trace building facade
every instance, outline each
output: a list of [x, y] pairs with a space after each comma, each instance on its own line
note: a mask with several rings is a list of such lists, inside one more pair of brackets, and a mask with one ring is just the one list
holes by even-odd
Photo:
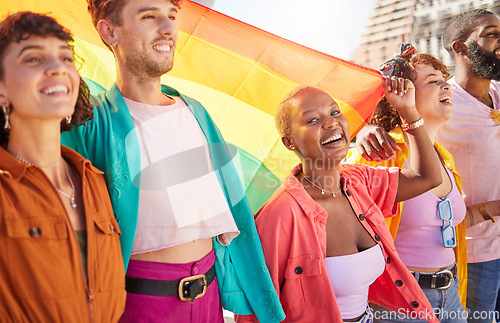
[[377, 69], [379, 65], [389, 57], [392, 57], [401, 42], [408, 41], [412, 27], [416, 0], [378, 0], [372, 12], [369, 16], [365, 31], [362, 33], [360, 46], [355, 50], [353, 60], [355, 63]]
[[454, 16], [466, 10], [482, 8], [489, 9], [499, 16], [500, 12], [500, 0], [379, 0], [369, 18], [366, 29], [361, 38], [361, 44], [355, 51], [353, 59], [355, 63], [373, 68], [378, 68], [380, 64], [399, 51], [399, 45], [404, 41], [411, 41], [419, 52], [429, 53], [443, 60], [446, 65], [453, 67], [451, 58], [442, 45], [442, 37], [444, 26]]

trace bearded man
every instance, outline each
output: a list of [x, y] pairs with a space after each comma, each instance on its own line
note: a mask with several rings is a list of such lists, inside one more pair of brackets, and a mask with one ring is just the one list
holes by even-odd
[[[456, 168], [461, 176], [463, 190], [471, 225], [467, 230], [468, 264], [468, 293], [466, 306], [470, 309], [469, 322], [492, 322], [493, 317], [499, 322], [500, 296], [500, 223], [493, 223], [500, 220], [500, 178], [497, 173], [500, 162], [500, 82], [500, 42], [500, 20], [492, 12], [485, 10], [472, 10], [460, 14], [449, 21], [444, 30], [443, 44], [450, 54], [456, 66], [455, 75], [449, 82], [452, 86], [452, 100], [454, 116], [439, 131], [437, 141], [444, 146], [453, 154], [456, 164]], [[474, 215], [480, 213], [485, 221], [475, 224]]]

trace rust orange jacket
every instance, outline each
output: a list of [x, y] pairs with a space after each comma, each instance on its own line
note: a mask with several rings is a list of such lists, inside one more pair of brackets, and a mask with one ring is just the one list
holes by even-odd
[[103, 175], [85, 159], [69, 148], [62, 147], [63, 157], [77, 169], [82, 179], [83, 202], [85, 211], [87, 234], [87, 263], [88, 281], [85, 277], [79, 243], [62, 203], [61, 197], [40, 168], [28, 165], [16, 159], [0, 146], [0, 322], [117, 322], [124, 309], [126, 293], [124, 287], [124, 270], [119, 241], [119, 227], [113, 215], [110, 201]]

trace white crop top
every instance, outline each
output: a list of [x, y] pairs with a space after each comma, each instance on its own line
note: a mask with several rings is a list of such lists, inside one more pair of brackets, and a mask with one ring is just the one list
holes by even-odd
[[220, 243], [226, 246], [239, 233], [212, 165], [206, 139], [195, 117], [180, 97], [176, 97], [176, 102], [169, 106], [147, 105], [124, 98], [133, 120], [140, 148], [141, 158], [140, 182], [134, 178], [134, 183], [140, 183], [138, 222], [132, 249], [132, 254], [154, 251], [199, 239], [217, 236]]
[[385, 266], [385, 261], [380, 245], [376, 245], [363, 251], [352, 254], [326, 258], [325, 263], [329, 278], [343, 319], [350, 319], [358, 317], [364, 313], [368, 305], [368, 294], [369, 286], [384, 272]]

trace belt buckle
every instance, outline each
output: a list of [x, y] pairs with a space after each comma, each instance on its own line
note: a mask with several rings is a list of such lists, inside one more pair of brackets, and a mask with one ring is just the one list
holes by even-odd
[[192, 282], [199, 279], [202, 279], [204, 284], [203, 287], [203, 291], [194, 298], [196, 299], [205, 295], [207, 287], [207, 283], [206, 278], [204, 274], [199, 275], [186, 277], [180, 280], [178, 290], [178, 294], [179, 298], [183, 301], [191, 301], [192, 299], [190, 296], [188, 297], [185, 296], [185, 291], [184, 287], [188, 287], [189, 287], [189, 284], [186, 286], [186, 283]]
[[[453, 283], [454, 280], [454, 276], [450, 269], [444, 269], [444, 270], [437, 272], [433, 275], [431, 283], [431, 288], [435, 288], [440, 290], [444, 290], [450, 288]], [[436, 288], [435, 286], [436, 282], [437, 275], [442, 275], [440, 274], [444, 274], [448, 276], [449, 278], [448, 284], [444, 286]]]

